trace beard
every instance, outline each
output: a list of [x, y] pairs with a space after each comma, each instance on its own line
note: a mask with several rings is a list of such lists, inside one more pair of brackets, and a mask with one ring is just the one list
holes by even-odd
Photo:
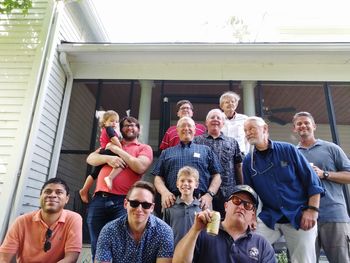
[[124, 140], [127, 141], [133, 141], [133, 140], [138, 138], [139, 137], [139, 133], [133, 132], [134, 133], [129, 132], [131, 133], [126, 133], [122, 131], [121, 133]]
[[256, 145], [258, 143], [258, 139], [254, 138], [250, 138], [252, 139], [247, 140], [250, 145]]

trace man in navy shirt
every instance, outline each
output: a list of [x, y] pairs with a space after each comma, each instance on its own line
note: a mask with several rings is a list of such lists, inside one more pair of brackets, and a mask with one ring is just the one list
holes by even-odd
[[226, 215], [224, 221], [222, 222], [217, 236], [212, 236], [203, 231], [206, 227], [207, 223], [211, 221], [212, 213], [208, 210], [202, 211], [196, 215], [194, 224], [186, 235], [180, 241], [176, 247], [173, 259], [173, 263], [188, 263], [192, 262], [197, 263], [232, 263], [236, 262], [253, 263], [272, 263], [276, 262], [274, 251], [271, 245], [261, 236], [251, 231], [250, 226], [255, 220], [258, 201], [258, 197], [254, 190], [248, 185], [236, 185], [231, 195], [225, 204]]
[[200, 175], [199, 182], [198, 191], [195, 192], [196, 197], [200, 198], [201, 206], [204, 209], [212, 207], [212, 201], [220, 186], [221, 182], [221, 177], [220, 175], [222, 168], [216, 155], [208, 146], [193, 143], [195, 132], [195, 122], [189, 117], [182, 117], [177, 124], [177, 131], [180, 139], [180, 143], [163, 151], [160, 156], [152, 172], [151, 173], [155, 176], [154, 183], [157, 190], [161, 196], [162, 207], [165, 208], [171, 207], [176, 202], [176, 196], [180, 195], [180, 194], [176, 186], [177, 174], [180, 169], [186, 165], [191, 166], [197, 169]]
[[317, 234], [317, 220], [319, 208], [320, 194], [324, 194], [324, 190], [319, 179], [305, 158], [294, 145], [288, 143], [269, 140], [268, 126], [262, 118], [253, 116], [254, 117], [248, 117], [244, 124], [244, 129], [248, 142], [254, 146], [254, 150], [247, 154], [243, 162], [243, 169], [244, 183], [250, 185], [258, 194], [262, 202], [262, 210], [259, 215], [257, 231], [267, 239], [272, 244], [283, 234], [285, 238], [292, 262], [307, 262], [312, 263], [316, 262], [315, 241]]
[[154, 201], [155, 189], [152, 184], [144, 181], [138, 181], [132, 186], [127, 195], [124, 202], [124, 206], [127, 211], [127, 215], [121, 217], [106, 224], [101, 231], [98, 239], [95, 262], [99, 262], [140, 263], [171, 263], [172, 259], [174, 246], [173, 233], [172, 229], [165, 222], [151, 214], [154, 208]]

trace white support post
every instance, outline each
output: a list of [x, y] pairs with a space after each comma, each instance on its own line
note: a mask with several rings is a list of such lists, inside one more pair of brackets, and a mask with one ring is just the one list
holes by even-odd
[[147, 144], [149, 139], [150, 120], [151, 114], [151, 109], [152, 89], [155, 83], [151, 80], [139, 80], [139, 81], [141, 88], [141, 94], [139, 112], [138, 119], [142, 127], [140, 138], [140, 141]]

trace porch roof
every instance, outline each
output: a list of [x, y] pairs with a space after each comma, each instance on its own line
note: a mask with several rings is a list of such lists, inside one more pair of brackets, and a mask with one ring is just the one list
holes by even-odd
[[350, 81], [350, 43], [251, 43], [243, 44], [221, 43], [127, 43], [123, 44], [107, 43], [63, 43], [57, 47], [59, 52], [66, 54], [75, 79], [139, 79], [162, 80], [250, 80], [285, 81]]

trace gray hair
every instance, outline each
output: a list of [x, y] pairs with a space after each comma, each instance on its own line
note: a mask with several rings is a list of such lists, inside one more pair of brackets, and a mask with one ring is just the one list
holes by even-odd
[[251, 116], [249, 117], [245, 120], [244, 124], [250, 121], [252, 121], [257, 122], [255, 123], [259, 126], [262, 126], [267, 125], [265, 121], [260, 117], [255, 116]]
[[186, 121], [190, 122], [195, 128], [195, 124], [194, 120], [190, 117], [187, 116], [180, 118], [177, 123], [177, 127], [179, 127], [182, 122]]
[[208, 120], [210, 116], [211, 115], [215, 113], [218, 113], [220, 117], [224, 122], [225, 118], [225, 114], [222, 112], [223, 111], [217, 108], [210, 110], [207, 115], [206, 118], [206, 120]]
[[220, 96], [219, 103], [220, 105], [224, 102], [222, 101], [228, 98], [234, 98], [238, 103], [240, 99], [240, 96], [236, 93], [232, 91], [228, 91], [224, 93]]

